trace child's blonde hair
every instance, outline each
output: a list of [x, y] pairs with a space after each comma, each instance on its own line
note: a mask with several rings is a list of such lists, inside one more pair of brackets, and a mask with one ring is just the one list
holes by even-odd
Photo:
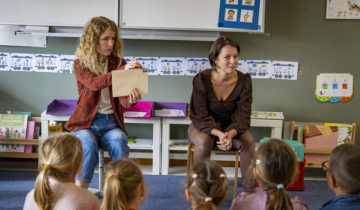
[[124, 210], [128, 209], [129, 204], [134, 201], [137, 197], [138, 192], [137, 190], [144, 182], [143, 176], [141, 171], [139, 167], [133, 160], [127, 159], [120, 159], [109, 164], [107, 168], [106, 167], [105, 177], [104, 196], [102, 206], [102, 210]]
[[194, 165], [192, 171], [187, 178], [186, 187], [189, 191], [193, 200], [196, 205], [195, 209], [201, 209], [212, 210], [217, 209], [220, 204], [225, 198], [228, 187], [228, 182], [225, 173], [221, 167], [214, 162], [208, 161], [204, 161], [206, 162], [201, 162]]
[[338, 185], [340, 186], [341, 190], [348, 194], [355, 195], [360, 193], [360, 147], [356, 145], [350, 144], [344, 144], [335, 148], [332, 152], [330, 158], [329, 172], [335, 179]]
[[280, 140], [274, 139], [265, 142], [260, 145], [256, 152], [256, 172], [259, 177], [260, 184], [264, 187], [267, 192], [268, 197], [266, 204], [266, 210], [288, 210], [293, 209], [290, 196], [286, 191], [286, 186], [290, 184], [295, 178], [297, 174], [297, 158], [295, 153], [293, 149], [286, 143]]
[[47, 210], [52, 208], [52, 192], [50, 188], [48, 178], [51, 177], [63, 182], [70, 181], [77, 171], [81, 166], [83, 154], [83, 150], [81, 142], [75, 135], [68, 133], [60, 134], [48, 137], [39, 147], [39, 155], [41, 170], [38, 175], [35, 183], [34, 194], [34, 199], [38, 206], [42, 210]]

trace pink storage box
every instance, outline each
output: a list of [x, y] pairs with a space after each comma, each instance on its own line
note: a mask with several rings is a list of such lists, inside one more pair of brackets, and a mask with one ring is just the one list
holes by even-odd
[[151, 115], [153, 106], [153, 102], [151, 101], [138, 101], [136, 105], [130, 108], [123, 108], [123, 112], [124, 118], [151, 118]]

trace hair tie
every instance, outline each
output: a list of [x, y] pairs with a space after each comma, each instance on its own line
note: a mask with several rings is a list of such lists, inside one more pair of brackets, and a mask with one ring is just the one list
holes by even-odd
[[205, 202], [211, 202], [212, 200], [212, 198], [210, 197], [206, 197], [205, 200]]
[[112, 174], [111, 176], [116, 177], [114, 178], [119, 179], [119, 176], [116, 174]]
[[278, 184], [277, 186], [277, 190], [278, 189], [284, 188], [284, 185], [282, 184]]
[[50, 165], [46, 164], [44, 164], [44, 168], [46, 169], [50, 169], [51, 168]]
[[226, 178], [226, 175], [223, 173], [221, 173], [219, 177], [222, 178]]
[[256, 159], [256, 165], [259, 165], [261, 162], [259, 159]]
[[198, 176], [198, 174], [194, 173], [192, 176], [193, 179], [196, 179]]

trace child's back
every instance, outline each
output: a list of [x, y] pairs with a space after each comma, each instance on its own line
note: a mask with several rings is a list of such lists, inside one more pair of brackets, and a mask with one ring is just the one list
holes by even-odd
[[[55, 179], [51, 178], [49, 180], [49, 185], [53, 193], [52, 202], [53, 203], [52, 210], [74, 209], [99, 210], [99, 202], [97, 197], [87, 190], [77, 186], [73, 183], [69, 182], [61, 182]], [[34, 199], [34, 189], [27, 194], [24, 205], [24, 209], [29, 210], [38, 210], [39, 208]]]
[[83, 153], [81, 142], [76, 136], [66, 133], [68, 134], [60, 134], [48, 137], [40, 146], [39, 151], [39, 157], [41, 166], [41, 170], [37, 177], [34, 189], [27, 194], [23, 209], [28, 210], [36, 209], [47, 210], [51, 209], [58, 210], [66, 209], [68, 210], [83, 209], [96, 210], [100, 208], [99, 202], [98, 198], [87, 190], [79, 188], [74, 184], [76, 173], [80, 170]]
[[336, 196], [332, 199], [326, 202], [320, 210], [335, 210], [360, 209], [360, 147], [355, 145], [349, 144], [344, 144], [335, 148], [332, 152], [330, 158], [329, 164], [323, 163], [323, 168], [328, 172], [326, 173], [329, 187], [333, 190]]
[[259, 184], [259, 188], [257, 188], [256, 193], [250, 194], [244, 192], [239, 194], [237, 198], [232, 202], [231, 210], [286, 210], [290, 209], [299, 210], [307, 210], [308, 208], [306, 204], [299, 197], [291, 198], [284, 188], [293, 181], [297, 173], [297, 161], [296, 154], [290, 146], [284, 142], [279, 140], [269, 140], [269, 141], [262, 143], [256, 152], [256, 165], [253, 171], [256, 179]]

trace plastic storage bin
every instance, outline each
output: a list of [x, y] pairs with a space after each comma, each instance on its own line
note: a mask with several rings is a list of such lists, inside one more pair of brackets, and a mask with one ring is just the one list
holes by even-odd
[[135, 106], [128, 108], [123, 107], [123, 114], [124, 118], [151, 118], [151, 115], [153, 106], [153, 102], [151, 101], [139, 101]]
[[154, 102], [153, 114], [153, 117], [170, 118], [185, 118], [187, 115], [186, 109], [187, 105], [186, 103], [165, 102]]

